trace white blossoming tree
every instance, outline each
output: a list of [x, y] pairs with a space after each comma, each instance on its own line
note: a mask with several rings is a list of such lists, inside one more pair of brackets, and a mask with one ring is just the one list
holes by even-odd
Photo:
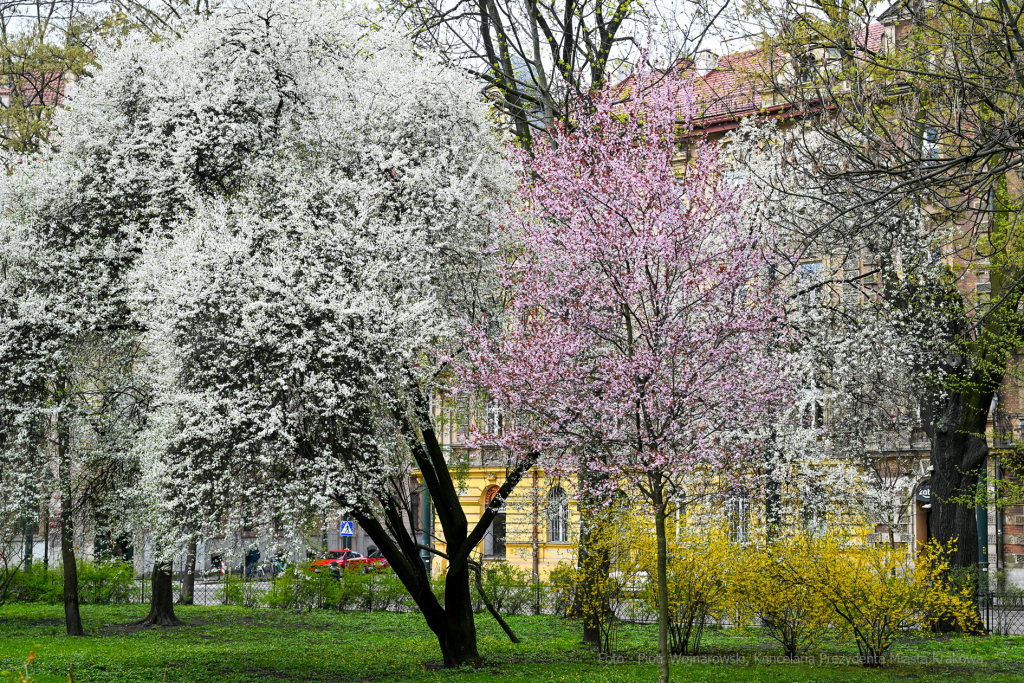
[[128, 312], [121, 278], [132, 261], [131, 242], [119, 231], [134, 207], [107, 201], [104, 169], [91, 174], [71, 156], [53, 153], [0, 182], [0, 483], [0, 496], [27, 511], [52, 510], [59, 521], [67, 634], [82, 635], [83, 628], [79, 612], [76, 549], [86, 538], [83, 532], [121, 506], [118, 493], [138, 469], [122, 456], [139, 424], [141, 398], [131, 370], [139, 350]]
[[[149, 487], [163, 501], [164, 547], [180, 547], [172, 532], [185, 528], [209, 533], [240, 521], [266, 533], [276, 524], [295, 525], [328, 509], [348, 510], [381, 550], [437, 634], [446, 666], [479, 662], [469, 590], [469, 555], [487, 530], [494, 510], [471, 527], [462, 510], [429, 416], [428, 397], [436, 374], [431, 351], [451, 347], [488, 286], [481, 254], [490, 225], [486, 213], [508, 183], [491, 120], [476, 83], [431, 56], [416, 56], [406, 41], [385, 31], [369, 31], [351, 16], [302, 4], [279, 14], [270, 6], [242, 11], [224, 11], [196, 24], [170, 45], [130, 44], [107, 61], [100, 87], [129, 89], [150, 106], [145, 127], [134, 123], [136, 140], [170, 152], [165, 159], [140, 159], [151, 173], [168, 175], [166, 183], [182, 189], [180, 205], [155, 204], [154, 221], [169, 221], [174, 229], [149, 230], [134, 280], [136, 309], [146, 331], [158, 403], [144, 447]], [[409, 474], [414, 465], [421, 471], [443, 529], [449, 562], [443, 606], [434, 596], [415, 535]], [[513, 488], [532, 461], [511, 462], [503, 496]], [[193, 164], [217, 164], [209, 180], [190, 172]]]
[[[911, 203], [896, 207], [882, 218], [872, 215], [872, 206], [859, 206], [860, 194], [844, 179], [818, 184], [808, 183], [804, 174], [815, 164], [831, 159], [838, 151], [824, 137], [802, 131], [780, 131], [771, 125], [746, 123], [732, 139], [729, 151], [751, 187], [748, 216], [777, 226], [792, 249], [789, 262], [778, 275], [789, 280], [787, 322], [798, 341], [792, 348], [793, 365], [802, 378], [799, 399], [775, 428], [774, 459], [761, 473], [769, 504], [796, 500], [808, 522], [841, 517], [854, 510], [866, 520], [887, 526], [890, 532], [905, 522], [908, 495], [925, 437], [918, 409], [924, 396], [941, 380], [939, 365], [946, 340], [943, 327], [948, 311], [943, 273], [930, 248], [942, 235], [927, 231], [920, 209]], [[778, 504], [767, 516], [783, 514]], [[793, 136], [802, 136], [800, 145], [792, 144]], [[828, 222], [828, 230], [815, 229]]]
[[[25, 182], [40, 201], [10, 224], [27, 235], [22, 243], [32, 262], [31, 236], [58, 227], [65, 240], [89, 245], [90, 267], [62, 288], [89, 295], [96, 326], [140, 341], [146, 357], [128, 365], [148, 389], [145, 433], [132, 453], [145, 473], [135, 512], [149, 521], [163, 559], [182, 549], [195, 534], [211, 534], [240, 521], [266, 534], [276, 526], [296, 528], [324, 510], [349, 510], [383, 552], [437, 634], [446, 666], [479, 662], [469, 589], [469, 559], [502, 502], [534, 460], [529, 456], [511, 462], [500, 496], [475, 525], [466, 518], [430, 421], [428, 401], [440, 369], [430, 359], [459, 351], [457, 334], [487, 298], [491, 286], [481, 248], [488, 240], [488, 211], [509, 183], [480, 86], [430, 55], [416, 55], [406, 41], [357, 16], [312, 4], [258, 4], [220, 10], [176, 30], [180, 38], [157, 41], [129, 37], [100, 53], [103, 70], [87, 81], [57, 124], [61, 144]], [[449, 563], [443, 602], [434, 597], [413, 530], [411, 468], [421, 470], [444, 535]], [[69, 321], [88, 307], [65, 305]], [[162, 580], [161, 596], [170, 596], [170, 573]]]

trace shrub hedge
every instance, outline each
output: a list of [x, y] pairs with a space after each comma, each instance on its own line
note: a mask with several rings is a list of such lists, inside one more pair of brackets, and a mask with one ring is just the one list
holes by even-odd
[[[130, 603], [135, 588], [134, 569], [130, 563], [116, 560], [93, 562], [79, 560], [77, 564], [80, 602], [90, 604]], [[19, 602], [42, 602], [55, 604], [63, 600], [64, 579], [62, 565], [50, 568], [36, 562], [29, 570], [19, 570], [11, 585], [11, 600]]]

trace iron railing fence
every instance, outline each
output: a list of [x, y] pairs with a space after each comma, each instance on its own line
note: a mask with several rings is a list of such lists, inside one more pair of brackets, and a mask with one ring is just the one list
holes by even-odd
[[[295, 607], [306, 609], [334, 608], [368, 611], [416, 611], [415, 603], [392, 572], [369, 572], [356, 581], [350, 576], [341, 578], [351, 581], [346, 590], [332, 594], [314, 581], [303, 587], [290, 586], [296, 602]], [[205, 606], [236, 605], [254, 608], [267, 608], [271, 606], [267, 598], [283, 575], [242, 577], [240, 573], [225, 576], [215, 570], [195, 575], [192, 604]], [[566, 588], [540, 580], [492, 584], [485, 581], [485, 587], [494, 606], [502, 614], [507, 616], [543, 614], [565, 616], [571, 605], [571, 592]], [[130, 601], [136, 603], [149, 603], [151, 599], [151, 571], [136, 578]], [[486, 609], [483, 600], [471, 583], [474, 612], [483, 613]], [[175, 572], [174, 596], [177, 603], [182, 586], [180, 573]], [[442, 596], [443, 582], [434, 589]], [[281, 593], [288, 594], [287, 588]]]
[[979, 598], [979, 610], [985, 626], [986, 633], [994, 635], [1024, 635], [1024, 593], [999, 593], [990, 591], [982, 594]]
[[[266, 596], [275, 587], [276, 577], [253, 576], [241, 582], [239, 576], [223, 576], [217, 570], [194, 577], [193, 604], [206, 606], [232, 604], [255, 608], [269, 607]], [[543, 582], [491, 586], [489, 592], [496, 608], [504, 615], [526, 615], [549, 614], [565, 616], [570, 607], [571, 595], [565, 588]], [[415, 611], [415, 606], [402, 587], [386, 585], [385, 581], [396, 582], [397, 576], [381, 573], [365, 584], [343, 605], [334, 605], [307, 595], [304, 606], [308, 608], [324, 607], [376, 611]], [[985, 591], [978, 596], [979, 615], [988, 635], [1024, 635], [1024, 593]], [[637, 596], [624, 597], [614, 604], [615, 620], [621, 623], [647, 624], [656, 623], [656, 615], [651, 606]], [[149, 603], [151, 594], [151, 576], [147, 574], [136, 579], [131, 602]], [[726, 628], [734, 625], [726, 619], [714, 619], [709, 617], [706, 624]], [[476, 611], [483, 612], [485, 608], [475, 590], [473, 595]], [[181, 582], [175, 581], [175, 599], [180, 591]]]

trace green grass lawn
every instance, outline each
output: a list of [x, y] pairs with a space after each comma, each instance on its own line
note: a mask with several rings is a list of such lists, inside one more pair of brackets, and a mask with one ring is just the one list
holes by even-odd
[[[74, 639], [63, 635], [62, 606], [10, 605], [0, 608], [0, 670], [11, 670], [21, 665], [31, 651], [37, 656], [30, 669], [35, 682], [67, 682], [70, 669], [76, 682], [207, 682], [230, 683], [253, 680], [340, 682], [411, 681], [481, 682], [542, 681], [578, 682], [649, 681], [656, 679], [654, 664], [636, 664], [639, 657], [653, 654], [655, 639], [651, 627], [622, 626], [616, 637], [617, 661], [607, 664], [581, 645], [579, 624], [552, 617], [521, 617], [508, 619], [524, 643], [512, 646], [487, 614], [478, 616], [479, 647], [488, 664], [479, 670], [440, 670], [437, 643], [418, 614], [371, 613], [323, 611], [298, 615], [274, 610], [221, 607], [178, 608], [178, 615], [187, 622], [183, 627], [138, 629], [127, 624], [145, 615], [145, 606], [82, 606], [88, 636]], [[855, 665], [829, 664], [758, 663], [755, 659], [779, 654], [774, 642], [728, 630], [712, 632], [706, 641], [706, 653], [745, 662], [730, 664], [678, 664], [673, 667], [673, 681], [799, 681], [803, 682], [888, 681], [1018, 683], [1024, 680], [1024, 637], [953, 638], [909, 638], [894, 647], [894, 654], [928, 660], [870, 671]], [[826, 642], [817, 654], [835, 658], [856, 654], [854, 649], [842, 643]], [[950, 656], [962, 659], [948, 664]]]

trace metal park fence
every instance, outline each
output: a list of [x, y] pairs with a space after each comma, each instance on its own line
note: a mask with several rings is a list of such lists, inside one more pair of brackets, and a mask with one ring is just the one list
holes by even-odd
[[[253, 577], [244, 581], [241, 577], [233, 575], [223, 576], [218, 571], [195, 575], [192, 593], [192, 604], [206, 606], [233, 604], [240, 604], [250, 607], [261, 607], [266, 606], [258, 601], [245, 601], [246, 594], [265, 595], [274, 585], [274, 578], [262, 577]], [[147, 572], [134, 580], [135, 586], [130, 601], [136, 603], [149, 603], [152, 596], [151, 573]], [[179, 574], [175, 572], [174, 592], [175, 600], [179, 598], [182, 587]], [[237, 602], [241, 595], [241, 603]]]
[[[197, 573], [194, 580], [192, 604], [208, 606], [219, 605], [234, 605], [255, 608], [305, 609], [344, 609], [370, 611], [416, 611], [416, 607], [404, 586], [392, 571], [350, 571], [313, 573], [306, 567], [299, 566], [271, 577], [257, 572], [247, 577], [239, 573], [221, 575], [219, 571]], [[550, 614], [565, 616], [571, 602], [571, 594], [568, 587], [545, 581], [528, 580], [524, 581], [504, 580], [504, 575], [484, 573], [483, 586], [494, 607], [502, 614], [508, 616]], [[130, 601], [148, 603], [151, 598], [151, 573], [135, 579]], [[443, 603], [444, 577], [436, 577], [432, 583], [433, 591]], [[485, 606], [479, 593], [471, 586], [475, 612], [484, 612]], [[176, 602], [182, 589], [181, 574], [176, 572], [174, 587]]]
[[[389, 572], [373, 572], [366, 574], [345, 573], [337, 578], [300, 576], [299, 580], [257, 574], [249, 577], [213, 571], [195, 576], [192, 601], [196, 605], [237, 605], [255, 608], [279, 607], [290, 608], [329, 608], [398, 611], [412, 611], [416, 609], [397, 577]], [[572, 598], [567, 588], [541, 581], [527, 582], [493, 582], [484, 586], [499, 612], [506, 615], [566, 614]], [[988, 635], [1024, 635], [1024, 592], [1005, 593], [989, 591], [979, 595], [979, 615]], [[641, 599], [626, 599], [615, 605], [616, 620], [624, 624], [650, 624], [656, 621], [655, 612]], [[150, 602], [150, 577], [146, 575], [136, 580], [131, 602]], [[712, 619], [705, 625], [722, 627], [733, 626], [726, 620]], [[475, 607], [478, 612], [485, 610], [483, 603], [474, 590]], [[435, 590], [442, 597], [443, 582], [438, 580]], [[175, 591], [180, 591], [180, 583], [175, 581]]]
[[[245, 577], [241, 572], [222, 574], [217, 570], [197, 573], [194, 580], [192, 603], [201, 606], [234, 605], [253, 608], [302, 609], [339, 609], [373, 611], [416, 611], [416, 606], [396, 575], [390, 571], [365, 571], [353, 570], [313, 573], [308, 565], [295, 565], [284, 571], [272, 572], [265, 567], [256, 569]], [[574, 599], [571, 579], [533, 580], [522, 572], [496, 566], [483, 573], [483, 588], [497, 611], [507, 616], [544, 614], [566, 616]], [[148, 603], [151, 598], [151, 572], [135, 576], [127, 566], [93, 567], [83, 565], [80, 571], [80, 595], [83, 603]], [[1024, 635], [1024, 590], [985, 591], [978, 596], [979, 615], [986, 633], [994, 635]], [[21, 575], [20, 579], [9, 586], [9, 598], [15, 601], [59, 603], [63, 593], [63, 577], [60, 569], [39, 567]], [[610, 603], [618, 623], [649, 624], [655, 621], [654, 610], [637, 592], [617, 596]], [[444, 577], [438, 577], [431, 583], [435, 594], [443, 601]], [[485, 611], [484, 601], [473, 589], [474, 606], [479, 613]], [[175, 599], [180, 598], [181, 572], [176, 572], [174, 584]], [[709, 619], [704, 626], [730, 627], [729, 621]]]
[[986, 592], [981, 595], [979, 601], [980, 614], [985, 627], [986, 633], [994, 635], [1024, 635], [1024, 593], [1006, 593]]

